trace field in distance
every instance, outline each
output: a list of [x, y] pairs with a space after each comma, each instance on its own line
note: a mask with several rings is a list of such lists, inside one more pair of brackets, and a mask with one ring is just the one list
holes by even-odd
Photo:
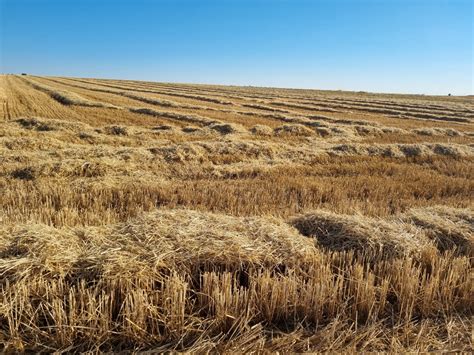
[[4, 75], [0, 77], [0, 351], [70, 351], [171, 350], [201, 352], [346, 351], [472, 351], [474, 224], [474, 97], [379, 94], [354, 92], [162, 83], [140, 81]]

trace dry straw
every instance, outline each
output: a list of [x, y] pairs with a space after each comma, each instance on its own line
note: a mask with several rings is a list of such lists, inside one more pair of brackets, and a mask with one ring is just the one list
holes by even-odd
[[472, 198], [474, 179], [473, 107], [471, 98], [396, 95], [203, 85], [190, 85], [111, 80], [6, 76], [0, 78], [0, 352], [108, 352], [133, 351], [217, 353], [268, 352], [413, 352], [446, 351], [467, 352], [472, 350], [474, 217]]

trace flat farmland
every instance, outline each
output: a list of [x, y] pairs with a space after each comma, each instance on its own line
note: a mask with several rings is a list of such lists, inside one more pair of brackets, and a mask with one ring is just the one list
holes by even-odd
[[105, 351], [138, 350], [212, 352], [405, 351], [472, 351], [474, 224], [474, 97], [438, 96], [164, 83], [128, 80], [4, 75], [0, 77], [0, 351]]

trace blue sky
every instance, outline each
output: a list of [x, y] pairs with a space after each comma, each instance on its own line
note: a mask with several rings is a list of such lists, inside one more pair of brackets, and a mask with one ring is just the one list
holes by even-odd
[[466, 0], [292, 0], [223, 0], [217, 1], [161, 0], [1, 0], [0, 51], [0, 71], [6, 73], [24, 72], [41, 75], [136, 79], [172, 82], [214, 83], [246, 85], [440, 94], [473, 94], [473, 4]]

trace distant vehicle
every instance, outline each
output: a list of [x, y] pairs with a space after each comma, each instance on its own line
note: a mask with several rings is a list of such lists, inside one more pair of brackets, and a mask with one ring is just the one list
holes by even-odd
[[26, 73], [21, 73], [21, 75], [25, 76], [26, 75], [28, 74]]
[[451, 93], [449, 93], [448, 96], [451, 96]]

